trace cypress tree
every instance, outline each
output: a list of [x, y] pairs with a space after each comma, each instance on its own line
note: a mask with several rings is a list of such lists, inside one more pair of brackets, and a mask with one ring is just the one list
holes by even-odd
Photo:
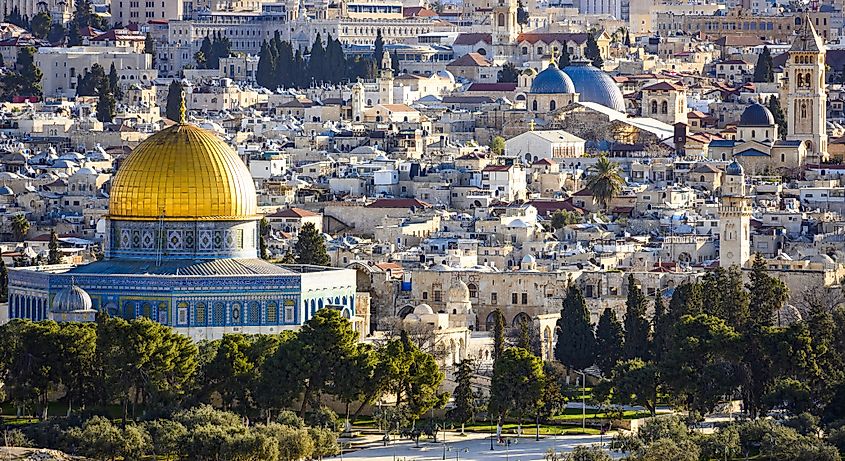
[[616, 315], [615, 311], [610, 308], [606, 308], [600, 317], [596, 329], [596, 363], [605, 375], [609, 376], [614, 366], [620, 361], [623, 356], [623, 349], [624, 335], [622, 326]]
[[459, 364], [455, 373], [455, 380], [457, 385], [454, 392], [454, 407], [448, 413], [448, 418], [453, 421], [461, 423], [461, 432], [463, 435], [464, 429], [464, 424], [474, 418], [478, 408], [476, 401], [476, 395], [472, 387], [472, 379], [475, 373], [474, 366], [474, 361], [471, 359], [465, 359]]
[[61, 261], [61, 256], [59, 250], [59, 243], [58, 239], [57, 234], [53, 229], [50, 234], [50, 240], [48, 246], [48, 264], [59, 264]]
[[768, 100], [767, 104], [768, 108], [773, 115], [775, 122], [778, 126], [778, 135], [781, 139], [785, 138], [788, 132], [788, 123], [777, 96], [773, 95]]
[[626, 30], [624, 41], [624, 45], [627, 47], [630, 47], [631, 45], [631, 41], [629, 31]]
[[195, 60], [199, 69], [208, 69], [208, 62], [212, 53], [212, 42], [210, 36], [205, 36], [201, 44], [200, 50], [194, 55]]
[[378, 29], [374, 43], [374, 48], [372, 56], [372, 61], [376, 69], [380, 69], [381, 64], [381, 60], [384, 52], [384, 42], [382, 34], [381, 29]]
[[502, 354], [505, 348], [505, 318], [502, 309], [498, 308], [493, 311], [493, 318], [494, 322], [493, 327], [493, 360], [496, 361]]
[[755, 257], [752, 265], [747, 286], [750, 299], [750, 321], [752, 325], [759, 328], [773, 326], [775, 319], [775, 315], [783, 306], [788, 296], [788, 290], [784, 283], [768, 274], [765, 262], [759, 252]]
[[330, 261], [322, 234], [316, 228], [312, 223], [306, 223], [300, 230], [295, 247], [295, 251], [297, 255], [297, 264], [324, 266], [330, 266]]
[[261, 50], [259, 54], [259, 60], [256, 72], [256, 82], [263, 87], [270, 89], [275, 89], [274, 83], [274, 71], [276, 67], [273, 56], [271, 52], [270, 45], [265, 41], [261, 45]]
[[8, 302], [8, 271], [4, 261], [0, 257], [0, 302]]
[[558, 60], [558, 67], [562, 69], [563, 68], [570, 65], [571, 64], [569, 52], [567, 47], [563, 46], [562, 49], [561, 55]]
[[667, 314], [666, 305], [661, 294], [658, 290], [654, 300], [654, 314], [652, 319], [653, 325], [653, 333], [651, 341], [651, 354], [653, 359], [659, 364], [662, 360], [666, 353], [671, 326], [672, 326], [671, 319]]
[[764, 46], [755, 66], [753, 76], [753, 82], [763, 82], [768, 83], [773, 82], [774, 78], [773, 69], [773, 62], [771, 54], [767, 46]]
[[321, 34], [317, 32], [317, 35], [310, 51], [310, 55], [308, 65], [310, 76], [313, 83], [321, 83], [325, 81], [327, 76], [325, 64], [326, 52], [322, 41]]
[[275, 52], [278, 69], [276, 74], [278, 86], [283, 87], [296, 87], [295, 76], [301, 74], [302, 67], [296, 67], [292, 45], [288, 42], [280, 42], [277, 51]]
[[672, 324], [685, 315], [698, 315], [703, 313], [703, 300], [701, 294], [701, 286], [697, 283], [685, 282], [676, 287], [671, 299], [669, 306], [669, 311], [668, 315], [672, 317]]
[[116, 100], [120, 100], [123, 96], [122, 91], [119, 84], [119, 80], [118, 75], [114, 63], [112, 63], [110, 69], [109, 75], [108, 77], [110, 89]]
[[101, 80], [97, 90], [98, 101], [96, 107], [96, 116], [98, 120], [104, 123], [111, 123], [114, 116], [116, 104], [115, 98], [108, 80], [105, 78]]
[[641, 289], [637, 287], [636, 282], [632, 274], [628, 275], [628, 294], [626, 302], [626, 312], [624, 320], [625, 334], [624, 348], [626, 359], [632, 359], [637, 358], [648, 359], [649, 323], [646, 317], [646, 298]]
[[172, 121], [177, 122], [181, 120], [181, 109], [183, 88], [180, 82], [174, 79], [169, 86], [165, 111], [165, 116]]
[[593, 328], [591, 324], [586, 302], [580, 289], [575, 283], [570, 282], [561, 313], [561, 318], [556, 322], [559, 330], [559, 339], [555, 348], [555, 357], [564, 365], [572, 369], [582, 370], [594, 364], [595, 340]]
[[594, 67], [601, 68], [603, 64], [603, 59], [600, 50], [594, 37], [592, 33], [588, 33], [586, 45], [584, 53], [585, 54], [585, 58], [589, 59]]

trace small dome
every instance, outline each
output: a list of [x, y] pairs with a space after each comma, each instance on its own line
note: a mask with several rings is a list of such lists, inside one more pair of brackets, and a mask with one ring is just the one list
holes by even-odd
[[8, 186], [4, 185], [0, 187], [0, 196], [11, 196], [15, 195], [13, 191]]
[[51, 306], [53, 312], [64, 312], [87, 311], [92, 310], [93, 305], [89, 294], [81, 288], [73, 284], [64, 288], [57, 292], [53, 299]]
[[602, 70], [591, 65], [589, 61], [575, 61], [570, 65], [563, 69], [563, 70], [570, 78], [574, 85], [575, 91], [580, 94], [579, 100], [583, 102], [593, 102], [623, 113], [626, 111], [624, 98], [622, 92], [611, 77]]
[[529, 254], [527, 254], [522, 258], [521, 262], [523, 265], [528, 264], [534, 264], [536, 263], [536, 259], [533, 255]]
[[741, 115], [738, 126], [748, 127], [755, 126], [771, 126], [775, 124], [774, 117], [769, 109], [758, 103], [754, 103], [746, 108]]
[[423, 303], [415, 307], [413, 313], [414, 314], [418, 316], [421, 315], [430, 315], [434, 313], [434, 312], [431, 306], [427, 304]]
[[469, 301], [470, 295], [469, 289], [467, 285], [462, 280], [458, 280], [448, 289], [447, 300], [449, 302], [465, 302]]
[[810, 259], [811, 262], [820, 263], [827, 265], [835, 265], [834, 261], [829, 255], [825, 254], [822, 254], [814, 256]]
[[725, 171], [727, 175], [735, 176], [744, 174], [744, 170], [741, 164], [734, 160], [726, 167]]
[[441, 263], [437, 263], [439, 264], [435, 264], [430, 267], [430, 270], [435, 271], [451, 271], [451, 268]]
[[534, 77], [530, 89], [530, 93], [535, 94], [563, 94], [575, 92], [575, 87], [569, 76], [558, 68], [554, 63], [550, 63], [548, 67]]

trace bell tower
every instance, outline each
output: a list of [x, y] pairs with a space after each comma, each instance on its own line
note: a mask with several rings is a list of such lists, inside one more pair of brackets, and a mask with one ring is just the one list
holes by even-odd
[[394, 78], [391, 58], [389, 53], [385, 51], [380, 62], [381, 62], [377, 80], [379, 93], [379, 104], [393, 104], [393, 86]]
[[804, 15], [796, 37], [789, 51], [785, 72], [787, 81], [786, 95], [787, 131], [787, 140], [809, 142], [808, 162], [817, 163], [827, 159], [826, 108], [825, 73], [825, 47], [822, 39], [817, 33], [808, 15]]
[[515, 54], [519, 32], [518, 15], [518, 4], [517, 0], [497, 0], [491, 14], [493, 56], [491, 60], [496, 64], [503, 63], [510, 61]]
[[726, 167], [722, 188], [719, 210], [720, 218], [719, 222], [720, 266], [724, 268], [728, 268], [735, 265], [742, 268], [750, 258], [750, 219], [752, 214], [751, 199], [745, 194], [745, 180], [743, 168], [738, 162], [734, 161]]

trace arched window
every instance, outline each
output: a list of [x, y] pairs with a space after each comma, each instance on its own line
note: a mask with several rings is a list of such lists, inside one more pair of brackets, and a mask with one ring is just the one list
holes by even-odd
[[755, 130], [752, 130], [751, 133], [751, 138], [754, 139], [756, 138], [756, 134]]
[[478, 294], [478, 288], [476, 284], [471, 283], [467, 285], [467, 286], [469, 290], [469, 294], [470, 298], [475, 299], [477, 298]]
[[549, 110], [552, 111], [556, 110], [556, 101], [552, 100], [551, 100], [549, 104]]
[[536, 112], [538, 109], [538, 103], [535, 99], [532, 103], [532, 110]]
[[123, 318], [128, 320], [129, 319], [134, 319], [136, 315], [135, 312], [135, 306], [133, 302], [129, 301], [130, 302], [125, 302], [123, 306]]
[[216, 302], [213, 307], [213, 326], [221, 326], [225, 325], [225, 308], [222, 302]]
[[274, 302], [270, 301], [267, 305], [266, 312], [266, 322], [269, 324], [278, 324], [278, 305]]
[[487, 331], [493, 331], [495, 323], [495, 311], [488, 313], [487, 319], [486, 317], [485, 327]]
[[207, 320], [206, 317], [206, 307], [204, 303], [197, 303], [195, 307], [195, 314], [194, 323], [200, 326], [205, 325]]
[[651, 112], [652, 114], [656, 114], [658, 109], [657, 108], [658, 106], [657, 101], [652, 101], [651, 104]]
[[661, 105], [661, 113], [663, 114], [667, 114], [668, 112], [668, 103], [667, 101], [663, 101]]
[[258, 303], [254, 301], [249, 304], [248, 321], [251, 325], [256, 325], [260, 323], [260, 307]]
[[499, 13], [498, 18], [497, 25], [500, 27], [504, 27], [505, 25], [505, 16], [503, 13]]
[[806, 118], [807, 116], [807, 104], [805, 103], [801, 103], [800, 108], [800, 114], [801, 118]]
[[803, 82], [803, 76], [801, 73], [797, 73], [797, 87], [803, 87], [804, 83]]
[[231, 316], [232, 324], [238, 324], [242, 323], [243, 315], [242, 308], [239, 303], [233, 303], [231, 306]]

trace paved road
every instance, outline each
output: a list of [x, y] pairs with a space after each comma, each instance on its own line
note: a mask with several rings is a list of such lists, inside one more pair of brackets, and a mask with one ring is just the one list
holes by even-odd
[[[557, 438], [551, 437], [543, 438], [536, 442], [533, 437], [515, 438], [509, 447], [496, 444], [493, 451], [490, 450], [490, 437], [483, 434], [468, 434], [465, 438], [450, 433], [447, 437], [445, 459], [452, 461], [530, 461], [543, 460], [547, 450], [554, 448], [559, 452], [569, 452], [577, 445], [592, 444], [599, 444], [601, 436], [570, 436]], [[417, 449], [412, 441], [399, 441], [386, 447], [382, 446], [367, 448], [345, 454], [342, 459], [352, 461], [364, 460], [379, 461], [435, 461], [444, 459], [444, 444], [422, 443]], [[339, 461], [341, 457], [329, 458], [334, 461]], [[612, 453], [617, 458], [622, 456]], [[607, 442], [608, 436], [602, 439]]]

